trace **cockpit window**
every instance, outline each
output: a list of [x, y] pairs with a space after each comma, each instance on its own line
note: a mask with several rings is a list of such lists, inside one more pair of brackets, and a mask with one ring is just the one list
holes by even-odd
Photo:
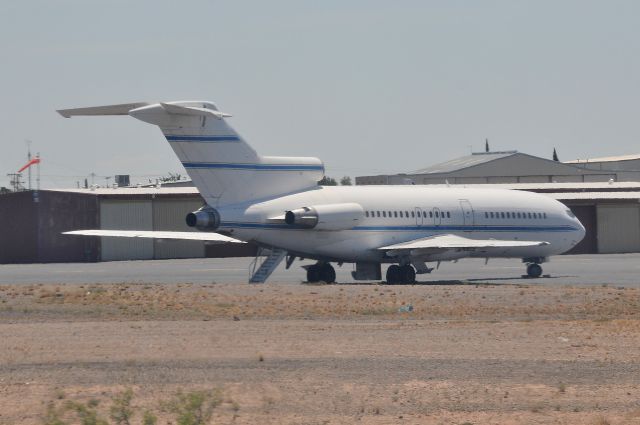
[[576, 218], [575, 214], [569, 209], [567, 209], [566, 212], [567, 215], [572, 218]]

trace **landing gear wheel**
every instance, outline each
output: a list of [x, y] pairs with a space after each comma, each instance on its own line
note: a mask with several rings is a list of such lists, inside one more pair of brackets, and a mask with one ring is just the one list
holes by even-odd
[[534, 264], [529, 264], [527, 267], [527, 275], [532, 278], [537, 278], [541, 276], [543, 271], [541, 266], [539, 264], [533, 263]]
[[402, 283], [402, 276], [403, 278], [402, 270], [400, 266], [394, 264], [394, 265], [389, 266], [386, 273], [386, 278], [387, 284], [393, 285]]
[[400, 268], [401, 270], [401, 279], [402, 283], [407, 284], [412, 284], [416, 282], [416, 273], [414, 267], [410, 265], [405, 265]]
[[319, 274], [320, 280], [325, 282], [328, 283], [335, 283], [336, 279], [336, 273], [334, 268], [328, 263], [326, 263], [319, 267]]
[[307, 268], [307, 282], [311, 283], [315, 283], [320, 281], [320, 274], [321, 268], [317, 265], [312, 265]]

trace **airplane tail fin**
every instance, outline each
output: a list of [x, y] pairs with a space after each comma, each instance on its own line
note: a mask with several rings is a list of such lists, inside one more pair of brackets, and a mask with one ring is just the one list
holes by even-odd
[[196, 186], [209, 205], [215, 207], [245, 202], [297, 191], [313, 187], [324, 176], [324, 167], [320, 159], [301, 157], [271, 157], [261, 156], [224, 120], [231, 115], [219, 111], [213, 103], [200, 101], [180, 101], [174, 102], [148, 103], [144, 102], [83, 108], [59, 110], [60, 114], [65, 117], [84, 115], [129, 115], [142, 121], [159, 126], [171, 146]]

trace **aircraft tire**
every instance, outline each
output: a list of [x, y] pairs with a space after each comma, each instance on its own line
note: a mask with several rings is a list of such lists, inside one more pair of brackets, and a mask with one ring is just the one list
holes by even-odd
[[406, 265], [401, 267], [401, 279], [402, 283], [407, 284], [412, 284], [416, 282], [416, 272], [412, 265]]
[[327, 263], [319, 267], [319, 274], [320, 280], [325, 282], [328, 283], [335, 283], [336, 279], [336, 274], [335, 270], [331, 264]]
[[541, 266], [539, 264], [533, 263], [534, 264], [529, 264], [527, 267], [527, 275], [532, 278], [537, 278], [541, 276], [543, 271]]
[[320, 267], [317, 265], [312, 265], [307, 268], [307, 282], [311, 283], [315, 283], [320, 281], [321, 276], [320, 275]]
[[403, 276], [401, 267], [397, 265], [393, 264], [394, 265], [389, 266], [386, 273], [386, 278], [387, 284], [392, 285], [394, 285], [402, 283], [402, 276]]

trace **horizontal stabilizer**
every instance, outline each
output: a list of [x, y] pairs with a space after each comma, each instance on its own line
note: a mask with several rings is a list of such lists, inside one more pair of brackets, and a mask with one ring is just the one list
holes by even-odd
[[434, 236], [382, 247], [378, 250], [390, 251], [403, 250], [436, 249], [473, 249], [496, 248], [505, 248], [528, 247], [548, 245], [550, 243], [543, 241], [526, 241], [504, 240], [497, 240], [491, 239], [483, 240], [471, 239], [451, 234]]
[[75, 231], [63, 232], [63, 234], [72, 235], [93, 236], [110, 237], [144, 238], [165, 239], [188, 240], [195, 240], [216, 242], [225, 243], [245, 243], [245, 242], [216, 233], [208, 232], [189, 232], [167, 231], [147, 231], [113, 230], [77, 230]]
[[231, 117], [231, 114], [220, 112], [216, 110], [198, 107], [186, 106], [182, 106], [177, 104], [167, 103], [159, 103], [165, 111], [170, 114], [180, 115], [203, 116], [213, 116], [219, 119], [225, 117]]
[[120, 104], [100, 106], [79, 108], [58, 110], [57, 112], [61, 114], [64, 118], [69, 118], [73, 116], [90, 116], [113, 115], [128, 115], [129, 111], [141, 107], [149, 105], [151, 103], [143, 102]]

